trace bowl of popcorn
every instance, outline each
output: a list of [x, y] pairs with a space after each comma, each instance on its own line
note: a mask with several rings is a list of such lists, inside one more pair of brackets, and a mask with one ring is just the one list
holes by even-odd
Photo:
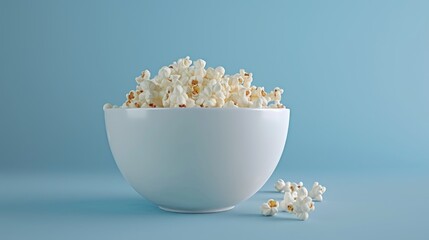
[[290, 111], [281, 104], [282, 89], [277, 88], [267, 93], [264, 88], [252, 85], [253, 75], [244, 70], [232, 75], [226, 75], [224, 67], [206, 68], [206, 62], [200, 59], [193, 62], [188, 56], [161, 68], [156, 76], [152, 78], [148, 69], [135, 79], [138, 87], [126, 94], [126, 101], [120, 106], [109, 104], [104, 105], [105, 122], [109, 145], [117, 165], [124, 177], [135, 190], [145, 198], [167, 211], [190, 213], [204, 213], [226, 211], [255, 194], [267, 181], [278, 164], [284, 148], [288, 131]]

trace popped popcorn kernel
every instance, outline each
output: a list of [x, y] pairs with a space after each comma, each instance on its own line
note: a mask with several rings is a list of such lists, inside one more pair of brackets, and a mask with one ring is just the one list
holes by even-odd
[[301, 199], [298, 198], [294, 204], [294, 212], [293, 212], [297, 217], [299, 219], [304, 221], [308, 219], [309, 215], [310, 212], [314, 211], [315, 208], [311, 198], [310, 197], [306, 197]]
[[314, 182], [313, 186], [308, 195], [314, 200], [312, 201], [316, 201], [320, 202], [323, 201], [323, 196], [322, 196], [326, 190], [326, 187], [325, 187], [321, 185], [317, 182]]
[[107, 103], [103, 105], [103, 110], [109, 109], [113, 108], [113, 105], [109, 103]]
[[274, 207], [278, 207], [279, 203], [278, 205], [278, 202], [272, 199], [271, 199], [267, 202], [268, 204], [272, 209]]
[[290, 183], [289, 187], [292, 192], [298, 191], [299, 189], [303, 187], [303, 183], [301, 182], [297, 183], [294, 182]]
[[262, 204], [261, 209], [261, 214], [265, 216], [273, 216], [278, 213], [278, 208], [279, 204], [276, 200], [272, 199], [269, 199], [267, 202]]
[[292, 194], [291, 192], [287, 191], [284, 193], [284, 197], [283, 199], [280, 203], [280, 206], [283, 211], [286, 211], [292, 213], [294, 209], [293, 203], [294, 203], [296, 199]]
[[285, 183], [283, 179], [279, 179], [275, 184], [274, 186], [277, 191], [280, 192], [284, 192], [284, 188], [286, 184]]
[[223, 106], [223, 108], [238, 108], [238, 107], [235, 102], [231, 101], [226, 102]]
[[[137, 85], [135, 90], [131, 90], [126, 96], [126, 99], [120, 108], [185, 108], [199, 107], [208, 108], [272, 108], [276, 109], [285, 108], [281, 101], [284, 90], [278, 87], [267, 93], [263, 87], [252, 86], [253, 74], [242, 69], [237, 73], [231, 75], [227, 75], [224, 67], [220, 66], [215, 68], [211, 67], [206, 68], [207, 63], [203, 59], [199, 59], [194, 62], [187, 56], [159, 69], [158, 74], [152, 78], [149, 70], [142, 71], [140, 75], [135, 78]], [[179, 92], [174, 92], [180, 87], [184, 90]]]
[[135, 81], [139, 84], [145, 80], [149, 80], [150, 78], [150, 72], [148, 70], [144, 70], [141, 74], [141, 75], [135, 78]]
[[135, 96], [136, 96], [136, 92], [133, 90], [131, 90], [126, 96], [128, 101], [130, 101], [134, 100]]

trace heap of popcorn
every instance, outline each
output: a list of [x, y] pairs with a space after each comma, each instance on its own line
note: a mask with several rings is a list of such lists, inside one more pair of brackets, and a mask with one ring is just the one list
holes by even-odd
[[161, 68], [156, 76], [151, 79], [151, 74], [148, 70], [144, 70], [135, 80], [137, 83], [136, 90], [131, 90], [126, 96], [126, 100], [120, 107], [108, 103], [104, 105], [103, 109], [116, 108], [190, 108], [194, 107], [209, 108], [285, 108], [281, 101], [281, 96], [284, 89], [276, 88], [270, 92], [266, 92], [264, 87], [259, 87], [252, 85], [253, 75], [242, 69], [237, 73], [233, 75], [226, 75], [224, 68], [220, 66], [215, 68], [210, 67], [206, 68], [206, 61], [199, 59], [193, 62], [188, 56]]
[[324, 200], [322, 195], [326, 192], [326, 187], [322, 186], [318, 182], [314, 182], [310, 192], [304, 186], [302, 182], [297, 183], [293, 182], [286, 182], [280, 178], [275, 184], [275, 189], [280, 192], [284, 193], [283, 200], [279, 202], [273, 199], [270, 199], [266, 202], [261, 205], [261, 214], [265, 216], [273, 216], [277, 214], [279, 210], [293, 214], [299, 219], [304, 221], [309, 218], [309, 213], [315, 210], [315, 201], [320, 202]]

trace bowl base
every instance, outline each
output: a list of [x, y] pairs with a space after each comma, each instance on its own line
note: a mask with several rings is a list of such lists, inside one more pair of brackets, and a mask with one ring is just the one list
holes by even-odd
[[159, 206], [159, 208], [165, 211], [177, 213], [197, 214], [209, 213], [213, 213], [227, 211], [232, 209], [236, 206], [230, 206], [230, 207], [214, 209], [200, 210], [189, 210], [175, 209]]

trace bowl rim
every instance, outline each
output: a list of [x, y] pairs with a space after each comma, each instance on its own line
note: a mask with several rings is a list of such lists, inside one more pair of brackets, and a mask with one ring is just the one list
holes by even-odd
[[278, 111], [290, 111], [290, 109], [288, 108], [209, 108], [194, 107], [190, 108], [115, 108], [103, 109], [103, 111], [154, 111]]

